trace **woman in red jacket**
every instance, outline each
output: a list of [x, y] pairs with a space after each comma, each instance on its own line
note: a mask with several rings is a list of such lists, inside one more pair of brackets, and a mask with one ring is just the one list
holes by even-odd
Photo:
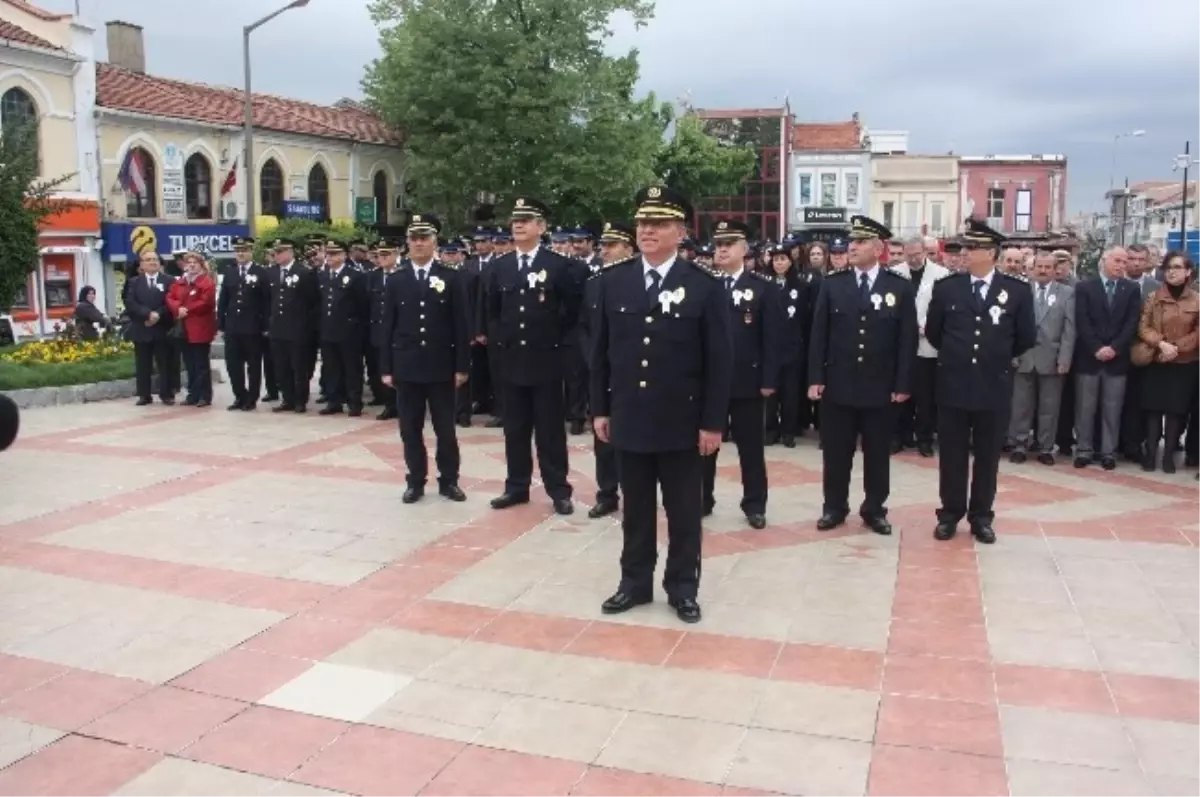
[[183, 359], [187, 374], [187, 391], [186, 406], [209, 407], [213, 399], [210, 357], [211, 344], [217, 333], [216, 309], [216, 286], [203, 253], [190, 251], [183, 255], [184, 276], [173, 283], [168, 291], [167, 304], [172, 314], [183, 329]]

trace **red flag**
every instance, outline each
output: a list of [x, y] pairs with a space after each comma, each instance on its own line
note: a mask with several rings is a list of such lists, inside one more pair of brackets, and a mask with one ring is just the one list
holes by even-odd
[[220, 196], [224, 197], [236, 186], [237, 180], [238, 159], [236, 157], [221, 187]]

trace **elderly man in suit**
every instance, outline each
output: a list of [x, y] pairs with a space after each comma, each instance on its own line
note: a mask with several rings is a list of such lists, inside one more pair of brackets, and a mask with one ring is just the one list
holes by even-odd
[[[1075, 291], [1076, 311], [1076, 355], [1074, 361], [1076, 376], [1075, 432], [1076, 436], [1075, 468], [1087, 467], [1097, 452], [1104, 470], [1114, 470], [1127, 374], [1130, 368], [1130, 351], [1140, 317], [1141, 297], [1137, 286], [1125, 278], [1127, 254], [1122, 247], [1107, 249], [1101, 260], [1099, 277], [1078, 284]], [[1094, 444], [1097, 413], [1101, 422], [1101, 438], [1098, 451]]]
[[[1018, 464], [1026, 461], [1027, 453], [1035, 453], [1039, 462], [1045, 465], [1054, 465], [1053, 453], [1064, 381], [1071, 367], [1075, 345], [1075, 302], [1073, 288], [1055, 281], [1055, 261], [1051, 252], [1043, 251], [1036, 254], [1032, 271], [1035, 322], [1037, 326], [1037, 343], [1018, 358], [1014, 383], [1012, 412], [1007, 440], [1012, 447], [1009, 461]], [[1036, 426], [1036, 438], [1031, 439], [1031, 432]]]

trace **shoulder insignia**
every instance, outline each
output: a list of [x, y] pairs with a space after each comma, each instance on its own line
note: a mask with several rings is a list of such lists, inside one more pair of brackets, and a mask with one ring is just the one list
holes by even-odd
[[756, 278], [763, 281], [769, 282], [773, 282], [775, 281], [758, 271], [751, 271], [747, 273], [749, 273], [751, 277]]
[[635, 255], [623, 260], [617, 261], [604, 267], [602, 270], [605, 270], [640, 262], [640, 257]]
[[851, 270], [850, 268], [843, 268], [839, 269], [836, 269], [827, 273], [825, 276], [827, 278], [831, 277], [842, 276], [850, 274]]
[[685, 263], [693, 268], [697, 271], [713, 279], [719, 280], [724, 278], [725, 275], [721, 272], [706, 266], [704, 266], [693, 261], [685, 260], [677, 260], [676, 263]]
[[935, 283], [943, 281], [954, 277], [960, 274], [957, 272], [947, 271], [947, 272], [938, 277], [934, 281]]
[[897, 268], [889, 266], [884, 269], [886, 273], [888, 273], [906, 280], [910, 278], [899, 270]]

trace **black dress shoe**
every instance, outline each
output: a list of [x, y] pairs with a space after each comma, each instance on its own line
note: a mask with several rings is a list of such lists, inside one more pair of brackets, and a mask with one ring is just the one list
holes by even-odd
[[466, 495], [457, 484], [446, 484], [439, 487], [439, 494], [444, 497], [452, 501], [458, 502], [462, 502], [466, 501]]
[[332, 404], [326, 404], [328, 405], [318, 411], [318, 415], [325, 416], [338, 414], [342, 414], [344, 408], [340, 405]]
[[640, 605], [648, 604], [652, 602], [652, 597], [637, 597], [621, 591], [617, 591], [602, 603], [601, 610], [603, 614], [617, 614], [625, 612]]
[[398, 417], [398, 412], [394, 406], [388, 406], [376, 416], [376, 420], [385, 421], [395, 419]]
[[1073, 462], [1073, 467], [1077, 469], [1082, 469], [1088, 467], [1091, 463], [1090, 458], [1076, 456]]
[[370, 401], [368, 402], [368, 406], [383, 406], [386, 402], [381, 398], [376, 397], [372, 397]]
[[502, 418], [497, 417], [493, 417], [484, 423], [485, 428], [503, 428], [504, 423]]
[[846, 519], [845, 515], [830, 513], [824, 513], [818, 520], [816, 524], [817, 529], [821, 531], [825, 531], [833, 529], [844, 524]]
[[1024, 451], [1014, 450], [1009, 456], [1009, 462], [1015, 464], [1022, 464], [1026, 462], [1027, 456]]
[[1038, 455], [1037, 460], [1039, 463], [1047, 466], [1054, 466], [1056, 462], [1054, 455], [1050, 453], [1046, 452]]
[[269, 403], [279, 400], [279, 397], [277, 393], [268, 393], [261, 397], [261, 401]]
[[198, 408], [206, 408], [211, 406], [211, 401], [204, 399], [200, 399], [202, 400], [197, 401], [194, 406]]
[[922, 442], [917, 445], [919, 455], [926, 458], [931, 458], [935, 456], [934, 448], [932, 444], [927, 442]]
[[328, 398], [323, 392], [316, 397], [314, 403], [323, 404], [328, 402]]
[[236, 401], [227, 407], [227, 411], [239, 411], [243, 409], [243, 405], [241, 401]]
[[893, 531], [893, 527], [885, 517], [862, 517], [863, 525], [865, 525], [875, 533], [880, 535], [887, 536], [891, 535]]
[[272, 408], [270, 412], [276, 413], [291, 412], [295, 412], [295, 406], [290, 404], [282, 403], [277, 406]]
[[184, 406], [195, 406], [199, 401], [197, 398], [188, 397], [182, 402]]
[[413, 504], [422, 498], [424, 493], [424, 487], [408, 486], [402, 495], [402, 503], [407, 504]]
[[996, 540], [996, 536], [994, 531], [990, 522], [980, 521], [981, 522], [971, 524], [971, 532], [977, 541], [983, 544], [994, 544]]
[[307, 411], [307, 406], [304, 404], [298, 404], [293, 407], [292, 410], [295, 414], [305, 414]]
[[937, 523], [934, 532], [934, 539], [941, 541], [947, 541], [951, 539], [956, 535], [957, 529], [957, 523], [946, 521]]
[[891, 454], [895, 455], [900, 453], [904, 451], [904, 446], [902, 442], [898, 440], [893, 440], [891, 444], [890, 450]]
[[144, 406], [152, 404], [152, 399], [148, 398], [140, 398], [136, 401], [135, 406]]
[[1101, 465], [1104, 470], [1108, 471], [1112, 471], [1116, 469], [1117, 465], [1116, 459], [1112, 456], [1106, 456], [1101, 459]]
[[703, 502], [702, 507], [702, 516], [705, 517], [711, 516], [713, 514], [715, 506], [715, 501], [708, 500]]
[[584, 431], [584, 422], [581, 420], [571, 420], [569, 427], [569, 433], [575, 436], [582, 435]]
[[473, 425], [470, 417], [461, 417], [456, 420], [457, 427], [458, 426], [461, 428], [469, 428]]
[[671, 598], [668, 603], [674, 608], [679, 619], [686, 623], [698, 623], [701, 619], [701, 610], [699, 605], [694, 598]]
[[618, 502], [609, 500], [603, 500], [598, 502], [590, 508], [587, 514], [588, 518], [593, 519], [598, 519], [617, 512], [619, 508]]
[[789, 448], [795, 448], [796, 444], [795, 437], [790, 435], [785, 435], [781, 437], [781, 442], [784, 447]]
[[747, 521], [751, 528], [758, 530], [765, 528], [767, 524], [767, 520], [764, 513], [747, 513], [746, 517]]
[[764, 439], [764, 445], [776, 445], [780, 440], [781, 435], [776, 431], [774, 432], [766, 432]]
[[348, 417], [355, 417], [353, 418], [361, 417], [363, 413], [363, 407], [351, 407], [347, 413]]
[[573, 502], [569, 499], [565, 498], [561, 498], [552, 500], [552, 505], [555, 512], [559, 515], [569, 515], [573, 514], [574, 510]]
[[529, 494], [505, 493], [493, 499], [489, 502], [492, 509], [504, 509], [529, 502]]
[[172, 397], [165, 397], [160, 399], [161, 403], [168, 406], [173, 406], [177, 403], [175, 399], [172, 395]]

